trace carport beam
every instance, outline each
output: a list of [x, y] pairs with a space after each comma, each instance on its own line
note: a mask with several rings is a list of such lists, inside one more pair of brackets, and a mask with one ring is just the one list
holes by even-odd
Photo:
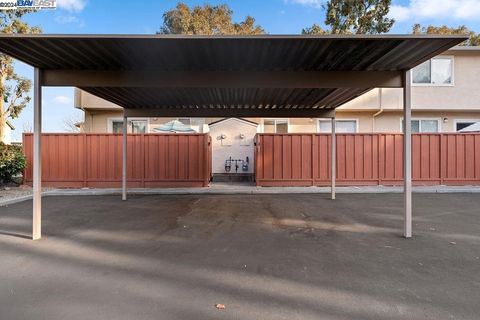
[[331, 119], [332, 134], [331, 141], [331, 199], [335, 201], [336, 195], [335, 189], [336, 185], [336, 121], [335, 114]]
[[404, 108], [404, 179], [404, 238], [412, 238], [412, 162], [411, 121], [411, 71], [407, 70], [404, 74], [403, 84], [404, 84], [403, 92]]
[[32, 229], [32, 240], [39, 240], [41, 237], [41, 215], [42, 211], [41, 196], [41, 144], [42, 122], [42, 85], [41, 81], [42, 73], [39, 68], [34, 68], [34, 126], [33, 149], [33, 206]]
[[124, 115], [123, 119], [122, 134], [122, 200], [125, 201], [127, 200], [127, 130], [128, 124], [127, 120], [128, 120], [127, 116]]

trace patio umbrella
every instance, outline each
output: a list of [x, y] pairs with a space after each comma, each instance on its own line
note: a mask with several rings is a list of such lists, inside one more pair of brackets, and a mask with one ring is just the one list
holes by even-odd
[[191, 133], [196, 132], [190, 126], [186, 125], [181, 122], [177, 120], [173, 120], [152, 129], [155, 132], [174, 132]]

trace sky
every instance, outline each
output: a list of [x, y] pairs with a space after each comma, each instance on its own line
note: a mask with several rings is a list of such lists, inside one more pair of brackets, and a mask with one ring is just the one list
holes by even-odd
[[[153, 34], [160, 29], [162, 22], [162, 14], [176, 5], [178, 1], [170, 0], [119, 0], [115, 1], [95, 0], [57, 0], [57, 9], [53, 11], [41, 11], [27, 15], [24, 20], [32, 25], [40, 26], [45, 34]], [[322, 7], [324, 0], [248, 0], [200, 1], [188, 0], [184, 2], [190, 5], [217, 4], [227, 3], [233, 11], [234, 20], [239, 21], [249, 14], [270, 34], [300, 34], [302, 29], [315, 23], [323, 25], [325, 13]], [[393, 0], [390, 15], [397, 20], [390, 33], [402, 34], [411, 32], [413, 23], [454, 26], [465, 25], [472, 30], [480, 33], [480, 0]], [[65, 132], [65, 119], [78, 120], [83, 119], [83, 113], [73, 107], [73, 88], [55, 88], [43, 88], [43, 132]], [[33, 108], [31, 103], [22, 113], [19, 118], [10, 121], [16, 128], [12, 135], [13, 141], [20, 141], [22, 132], [32, 128], [33, 120]], [[16, 61], [15, 68], [20, 75], [33, 79], [33, 68]]]

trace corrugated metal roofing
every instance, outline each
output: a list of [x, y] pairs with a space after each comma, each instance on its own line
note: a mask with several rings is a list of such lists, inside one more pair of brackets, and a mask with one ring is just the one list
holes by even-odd
[[[0, 51], [38, 68], [50, 70], [68, 70], [189, 71], [195, 72], [202, 71], [261, 71], [397, 71], [409, 69], [465, 40], [462, 36], [289, 36], [214, 36], [106, 35], [0, 35]], [[192, 109], [193, 114], [197, 109], [211, 110], [220, 109], [261, 108], [267, 110], [274, 108], [294, 109], [323, 108], [334, 108], [370, 89], [370, 87], [350, 89], [300, 88], [252, 88], [246, 82], [243, 88], [206, 88], [110, 87], [106, 86], [86, 87], [82, 89], [127, 108]]]

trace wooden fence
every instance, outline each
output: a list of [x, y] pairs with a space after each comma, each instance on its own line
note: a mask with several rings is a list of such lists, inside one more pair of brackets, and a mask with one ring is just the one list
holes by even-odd
[[[203, 134], [129, 134], [127, 140], [127, 178], [129, 187], [190, 187], [207, 186], [210, 180], [211, 172], [211, 149], [210, 136]], [[116, 187], [121, 187], [122, 167], [122, 136], [118, 134], [42, 134], [42, 182], [44, 186], [61, 187], [95, 187], [99, 188]], [[32, 174], [33, 134], [23, 134], [23, 150], [27, 158], [27, 167], [24, 173], [25, 183], [32, 184]]]
[[[330, 185], [331, 136], [327, 134], [257, 134], [256, 139], [255, 161], [256, 165], [256, 181], [258, 186], [297, 186]], [[414, 134], [412, 138], [413, 172], [413, 183], [417, 185], [480, 185], [480, 134], [453, 134]], [[399, 185], [403, 183], [403, 134], [337, 134], [337, 185]]]

